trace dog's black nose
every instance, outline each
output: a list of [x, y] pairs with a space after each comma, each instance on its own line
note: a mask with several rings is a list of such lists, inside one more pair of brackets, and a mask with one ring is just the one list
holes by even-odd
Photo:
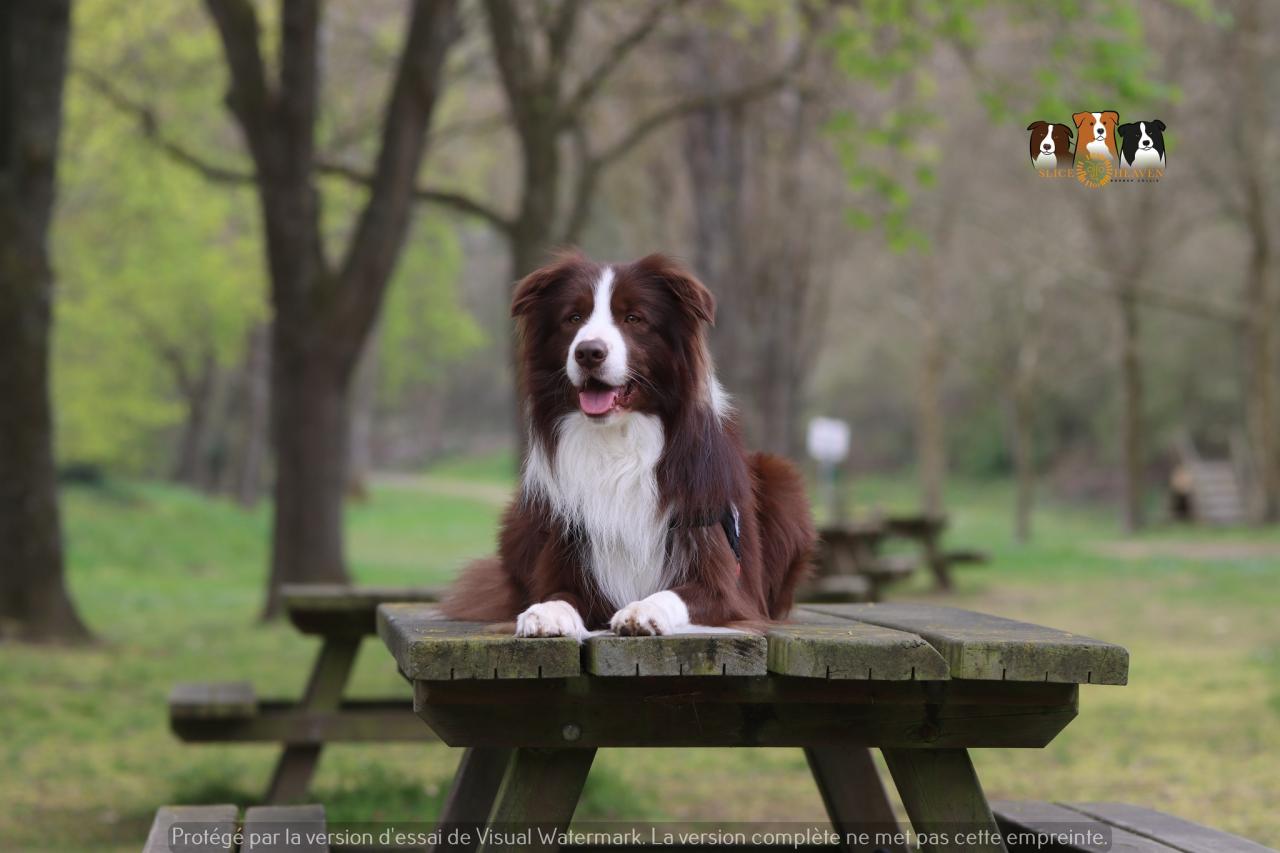
[[589, 339], [579, 343], [575, 349], [574, 357], [578, 364], [590, 368], [599, 366], [605, 359], [608, 353], [608, 348], [604, 341], [599, 339]]
[[1046, 151], [1046, 152], [1051, 150], [1051, 145], [1047, 143], [1043, 144], [1042, 145], [1042, 150]]

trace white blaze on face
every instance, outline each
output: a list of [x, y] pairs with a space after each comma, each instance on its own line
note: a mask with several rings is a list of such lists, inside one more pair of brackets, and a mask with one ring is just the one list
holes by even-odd
[[566, 371], [571, 382], [577, 387], [582, 387], [589, 375], [576, 361], [575, 354], [579, 342], [596, 339], [603, 342], [607, 348], [607, 355], [595, 377], [611, 386], [623, 386], [627, 381], [627, 356], [625, 340], [614, 319], [611, 304], [614, 281], [614, 270], [610, 267], [605, 267], [593, 288], [593, 311], [571, 342], [566, 358]]
[[1093, 129], [1094, 135], [1097, 140], [1104, 140], [1106, 137], [1106, 126], [1101, 117], [1101, 113], [1096, 112], [1092, 114], [1094, 120]]
[[1055, 146], [1053, 138], [1053, 124], [1049, 124], [1046, 128], [1044, 137], [1041, 141], [1039, 146], [1041, 154], [1051, 154], [1055, 153]]
[[1154, 145], [1153, 141], [1147, 132], [1147, 126], [1145, 122], [1139, 122], [1140, 133], [1141, 135], [1138, 144], [1139, 149], [1149, 149]]

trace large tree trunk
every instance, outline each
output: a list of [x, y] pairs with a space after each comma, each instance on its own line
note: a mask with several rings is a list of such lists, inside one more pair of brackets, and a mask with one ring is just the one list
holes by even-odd
[[34, 641], [85, 640], [90, 636], [66, 592], [52, 438], [53, 426], [49, 390], [49, 337], [52, 309], [52, 274], [47, 251], [48, 229], [53, 208], [70, 17], [69, 0], [11, 0], [0, 6], [0, 636]]
[[279, 613], [281, 584], [293, 582], [344, 582], [347, 578], [343, 545], [342, 511], [347, 481], [350, 384], [355, 365], [379, 313], [408, 229], [414, 187], [441, 84], [445, 56], [456, 35], [456, 0], [415, 0], [384, 117], [379, 149], [366, 200], [339, 263], [331, 264], [325, 251], [316, 178], [315, 135], [320, 93], [322, 3], [317, 0], [289, 0], [280, 4], [279, 82], [268, 77], [256, 7], [250, 0], [204, 0], [220, 34], [232, 81], [226, 102], [239, 123], [255, 165], [272, 287], [272, 432], [277, 460], [272, 561], [265, 616]]
[[1117, 296], [1120, 328], [1120, 350], [1123, 405], [1122, 419], [1123, 479], [1123, 526], [1128, 533], [1145, 527], [1145, 492], [1144, 389], [1141, 365], [1138, 295], [1132, 286], [1120, 286]]
[[279, 372], [273, 385], [272, 431], [276, 457], [276, 475], [272, 565], [266, 609], [268, 616], [278, 612], [280, 586], [287, 583], [347, 581], [344, 553], [343, 506], [347, 482], [349, 376], [329, 360], [312, 353], [291, 351], [290, 343], [275, 336], [273, 362]]

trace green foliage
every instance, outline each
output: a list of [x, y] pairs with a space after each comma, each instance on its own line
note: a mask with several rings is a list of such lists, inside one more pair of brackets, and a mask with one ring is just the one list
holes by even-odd
[[[83, 75], [73, 73], [68, 84], [59, 209], [55, 229], [55, 256], [58, 272], [54, 364], [59, 452], [63, 458], [140, 469], [157, 462], [157, 435], [182, 420], [185, 412], [175, 392], [180, 372], [194, 376], [206, 361], [217, 368], [236, 362], [249, 325], [265, 317], [257, 209], [248, 190], [213, 187], [189, 170], [170, 161], [139, 133], [134, 119], [109, 106]], [[78, 5], [72, 65], [108, 75], [118, 53], [130, 51], [127, 39], [162, 21], [173, 26], [159, 65], [156, 51], [140, 51], [138, 65], [142, 73], [165, 73], [177, 83], [161, 101], [178, 106], [175, 92], [186, 85], [185, 63], [208, 55], [210, 34], [183, 25], [169, 4], [145, 3], [127, 6], [101, 0]], [[193, 80], [192, 89], [209, 88]]]
[[[935, 105], [938, 90], [926, 62], [937, 50], [950, 49], [961, 59], [975, 82], [977, 104], [996, 124], [1022, 124], [1046, 115], [1069, 115], [1090, 103], [1096, 108], [1117, 109], [1171, 102], [1180, 94], [1174, 88], [1157, 82], [1139, 5], [1129, 0], [1050, 0], [1032, 5], [1010, 0], [871, 0], [839, 9], [838, 24], [827, 40], [840, 69], [853, 81], [885, 94], [867, 98], [868, 108], [849, 109], [835, 116], [829, 126], [851, 186], [865, 195], [867, 209], [855, 211], [849, 220], [855, 228], [879, 227], [890, 247], [897, 251], [928, 251], [928, 232], [919, 224], [919, 201], [936, 185], [940, 153], [937, 140], [943, 132]], [[986, 73], [980, 62], [982, 22], [998, 15], [1025, 30], [1040, 29], [1046, 42], [1044, 66], [1014, 80]], [[1168, 0], [1209, 19], [1213, 14], [1212, 0]]]

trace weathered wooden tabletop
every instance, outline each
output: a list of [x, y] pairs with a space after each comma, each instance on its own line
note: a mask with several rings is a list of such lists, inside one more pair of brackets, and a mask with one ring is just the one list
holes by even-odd
[[[952, 608], [906, 604], [806, 605], [763, 633], [692, 631], [671, 636], [634, 638], [602, 634], [584, 640], [515, 638], [510, 627], [448, 621], [430, 604], [385, 604], [378, 608], [378, 630], [401, 670], [414, 684], [414, 710], [449, 745], [467, 747], [440, 822], [567, 826], [598, 747], [801, 746], [835, 827], [894, 827], [895, 820], [868, 749], [880, 748], [916, 830], [950, 826], [997, 829], [967, 750], [971, 747], [1044, 747], [1077, 715], [1079, 684], [1125, 684], [1129, 658], [1124, 648], [1063, 631]], [[1005, 853], [996, 840], [963, 847], [983, 853]], [[872, 846], [904, 853], [902, 845], [890, 844]], [[924, 843], [926, 853], [944, 848]]]
[[[789, 745], [822, 727], [867, 745], [1042, 746], [1076, 715], [1078, 684], [1125, 684], [1129, 659], [1125, 648], [1059, 630], [951, 608], [911, 604], [806, 605], [763, 634], [741, 632], [689, 633], [663, 637], [593, 636], [581, 643], [569, 638], [531, 639], [513, 637], [509, 627], [448, 621], [428, 604], [385, 604], [378, 609], [378, 630], [404, 675], [416, 684], [416, 709], [448, 744], [563, 745], [561, 729], [570, 722], [595, 745], [647, 745], [678, 736], [678, 727], [665, 726], [678, 706], [698, 718], [687, 740], [712, 745]], [[627, 709], [626, 720], [611, 718], [609, 708], [634, 702], [638, 695], [644, 701]]]

